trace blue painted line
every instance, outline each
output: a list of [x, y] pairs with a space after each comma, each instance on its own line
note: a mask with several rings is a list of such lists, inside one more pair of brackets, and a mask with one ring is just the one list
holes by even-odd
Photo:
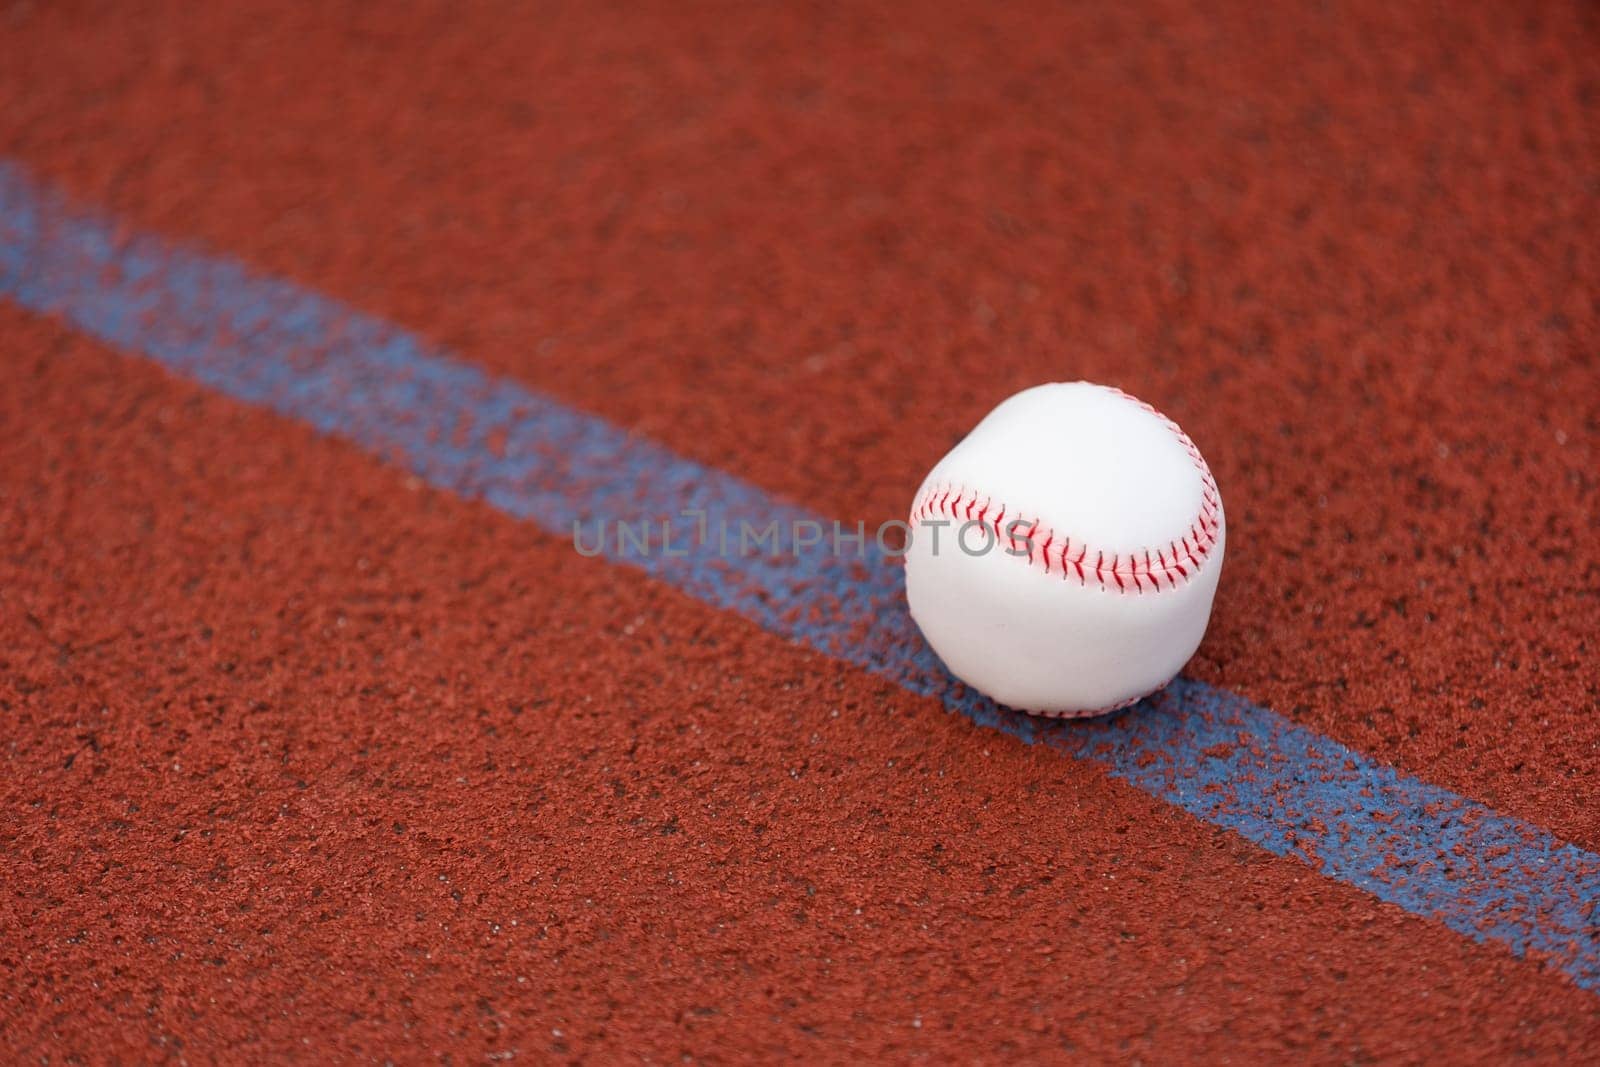
[[[799, 546], [792, 536], [798, 522], [816, 522], [831, 538], [833, 523], [515, 383], [488, 376], [399, 328], [285, 280], [263, 276], [234, 261], [152, 235], [128, 233], [107, 216], [72, 207], [14, 165], [0, 162], [0, 293], [25, 309], [60, 316], [79, 330], [228, 395], [313, 425], [409, 469], [436, 486], [477, 498], [566, 539], [581, 522], [591, 543], [598, 519], [655, 522], [656, 550], [643, 557], [608, 537], [605, 554], [772, 631], [929, 697], [991, 729], [1101, 763], [1119, 778], [1281, 856], [1297, 857], [1320, 872], [1480, 942], [1496, 943], [1562, 970], [1581, 987], [1600, 994], [1600, 857], [1522, 821], [1397, 771], [1225, 691], [1182, 678], [1130, 714], [1090, 724], [1045, 723], [999, 708], [948, 678], [904, 612], [900, 570], [868, 540], [860, 559]], [[722, 555], [714, 531], [765, 530], [776, 522], [779, 551]], [[682, 532], [699, 520], [678, 518], [677, 557], [660, 553], [660, 523], [689, 510], [705, 513], [710, 544]]]

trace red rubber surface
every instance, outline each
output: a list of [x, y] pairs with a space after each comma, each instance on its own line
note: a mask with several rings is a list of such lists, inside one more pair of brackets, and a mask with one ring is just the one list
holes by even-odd
[[[1591, 848], [1600, 847], [1600, 626], [1595, 444], [1600, 415], [1596, 240], [1600, 38], [1591, 9], [1120, 11], [670, 12], [485, 8], [293, 17], [231, 4], [206, 12], [24, 10], [8, 15], [0, 74], [0, 153], [145, 227], [201, 240], [417, 329], [469, 357], [843, 519], [897, 517], [929, 465], [999, 398], [1039, 379], [1085, 377], [1115, 383], [1173, 415], [1204, 451], [1229, 506], [1229, 559], [1211, 632], [1190, 670], [1363, 750]], [[420, 488], [376, 462], [6, 308], [0, 311], [0, 656], [5, 737], [0, 1042], [14, 1058], [561, 1056], [1011, 1059], [1059, 1053], [1161, 1060], [1573, 1058], [1600, 1039], [1594, 999], [1565, 980], [1274, 858], [1085, 768], [994, 735], [480, 508]]]

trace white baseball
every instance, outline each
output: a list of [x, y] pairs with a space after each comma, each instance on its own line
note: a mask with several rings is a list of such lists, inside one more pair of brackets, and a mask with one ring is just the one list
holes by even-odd
[[1224, 554], [1224, 514], [1215, 482], [1198, 450], [1177, 425], [1149, 406], [1113, 388], [1077, 381], [1028, 388], [1003, 402], [931, 470], [913, 502], [905, 578], [910, 611], [935, 652], [958, 678], [1001, 703], [1036, 714], [1074, 717], [1105, 713], [1131, 704], [1168, 683], [1195, 652], [1205, 632]]

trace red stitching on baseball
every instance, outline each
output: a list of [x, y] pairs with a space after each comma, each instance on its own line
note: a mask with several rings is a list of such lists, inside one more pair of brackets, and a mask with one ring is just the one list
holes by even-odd
[[[1165, 553], [1156, 545], [1154, 561], [1149, 546], [1124, 556], [1113, 552], [1108, 568], [1104, 551], [1095, 550], [1095, 561], [1086, 568], [1084, 563], [1091, 546], [1081, 543], [1075, 556], [1071, 554], [1072, 538], [1033, 519], [1027, 537], [1027, 563], [1052, 574], [1052, 561], [1059, 564], [1064, 581], [1075, 573], [1081, 585], [1095, 584], [1108, 592], [1144, 594], [1146, 580], [1155, 592], [1189, 582], [1200, 571], [1216, 543], [1220, 527], [1220, 500], [1214, 479], [1197, 447], [1174, 422], [1148, 404], [1109, 386], [1108, 390], [1160, 419], [1189, 455], [1203, 483], [1201, 508], [1182, 537], [1169, 542]], [[959, 522], [963, 514], [971, 522], [973, 509], [982, 501], [981, 523], [994, 501], [960, 485], [941, 484], [923, 491], [911, 510], [921, 520], [937, 512]], [[1046, 536], [1037, 558], [1033, 551], [1034, 539], [1041, 532]], [[1115, 710], [1124, 704], [1077, 714], [1099, 714]], [[993, 525], [998, 539], [1003, 536], [998, 518]]]

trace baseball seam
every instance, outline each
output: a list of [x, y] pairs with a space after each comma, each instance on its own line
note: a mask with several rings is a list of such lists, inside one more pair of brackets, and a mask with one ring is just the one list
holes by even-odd
[[1051, 575], [1123, 595], [1156, 592], [1185, 584], [1198, 574], [1217, 543], [1221, 525], [1221, 505], [1216, 483], [1198, 449], [1176, 423], [1150, 405], [1112, 387], [1102, 387], [1158, 418], [1187, 452], [1202, 480], [1202, 500], [1198, 513], [1182, 536], [1166, 543], [1125, 552], [1108, 553], [1021, 513], [1011, 513], [1006, 504], [969, 488], [947, 482], [926, 487], [913, 503], [911, 515], [914, 525], [941, 515], [957, 522], [977, 522], [1019, 558]]

